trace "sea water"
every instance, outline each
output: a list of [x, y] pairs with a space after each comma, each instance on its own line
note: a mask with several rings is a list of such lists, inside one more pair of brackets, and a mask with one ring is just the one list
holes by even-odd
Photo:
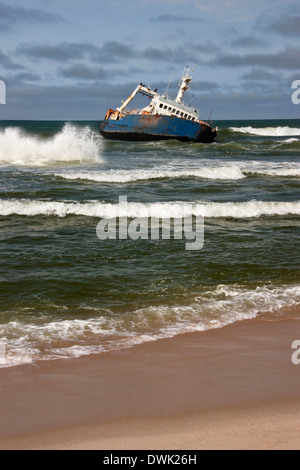
[[[78, 357], [131, 346], [184, 333], [219, 328], [244, 319], [265, 318], [278, 321], [295, 315], [300, 302], [299, 230], [300, 226], [300, 120], [294, 121], [224, 121], [215, 123], [219, 128], [218, 137], [213, 144], [185, 143], [174, 141], [135, 143], [103, 140], [98, 131], [99, 122], [0, 122], [0, 327], [1, 367], [36, 361]], [[183, 207], [190, 207], [190, 217], [196, 217], [195, 208], [204, 208], [204, 244], [202, 249], [189, 251], [185, 249], [186, 240], [173, 236], [165, 239], [137, 238], [99, 240], [96, 229], [100, 220], [126, 216], [128, 221], [146, 218], [152, 210], [158, 218], [174, 221], [181, 216]], [[126, 213], [119, 214], [119, 199], [127, 197]]]

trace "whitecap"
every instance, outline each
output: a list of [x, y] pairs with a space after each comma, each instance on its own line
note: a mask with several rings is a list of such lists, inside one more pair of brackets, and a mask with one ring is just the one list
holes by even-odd
[[36, 136], [26, 134], [19, 128], [9, 127], [0, 131], [0, 165], [6, 165], [33, 166], [44, 166], [56, 164], [91, 162], [101, 162], [102, 139], [90, 127], [79, 127], [69, 123], [66, 123], [61, 131], [56, 134], [52, 137], [47, 139]]

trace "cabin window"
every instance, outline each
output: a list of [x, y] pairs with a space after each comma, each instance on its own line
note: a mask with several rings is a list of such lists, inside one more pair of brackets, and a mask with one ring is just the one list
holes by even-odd
[[173, 111], [171, 112], [176, 113], [176, 110], [174, 109], [171, 110]]
[[170, 111], [171, 113], [172, 109], [171, 106], [170, 108], [169, 106], [168, 111]]
[[187, 118], [187, 114], [186, 115], [185, 113], [184, 118]]
[[161, 108], [163, 108], [163, 104], [162, 103], [158, 106]]
[[176, 114], [179, 115], [180, 113], [179, 109], [178, 111], [177, 109]]
[[167, 106], [165, 104], [164, 109], [167, 109]]

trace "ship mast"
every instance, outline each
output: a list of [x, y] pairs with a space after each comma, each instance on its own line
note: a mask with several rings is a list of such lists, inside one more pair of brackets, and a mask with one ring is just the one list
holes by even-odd
[[182, 77], [179, 83], [179, 91], [175, 101], [180, 104], [182, 103], [182, 100], [186, 91], [190, 88], [189, 85], [189, 84], [192, 79], [192, 72], [194, 71], [187, 66], [183, 73]]

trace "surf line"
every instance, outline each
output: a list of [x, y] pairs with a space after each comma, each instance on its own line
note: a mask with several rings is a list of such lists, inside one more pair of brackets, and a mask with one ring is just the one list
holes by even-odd
[[127, 196], [119, 196], [118, 215], [114, 217], [105, 217], [97, 224], [96, 233], [99, 240], [150, 240], [181, 240], [186, 239], [185, 248], [188, 251], [201, 250], [204, 245], [204, 205], [200, 204], [181, 204], [176, 207], [176, 215], [171, 215], [168, 217], [161, 217], [156, 204], [147, 205], [142, 203], [136, 204], [135, 209], [141, 215], [138, 217], [131, 217], [128, 208]]

